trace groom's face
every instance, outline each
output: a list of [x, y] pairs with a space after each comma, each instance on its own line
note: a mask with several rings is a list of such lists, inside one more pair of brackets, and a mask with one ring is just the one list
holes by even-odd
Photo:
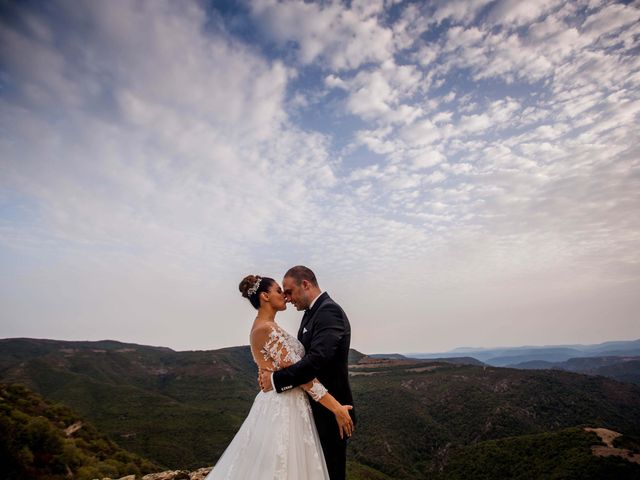
[[305, 287], [305, 279], [299, 284], [297, 284], [296, 280], [290, 277], [285, 277], [283, 280], [283, 289], [287, 302], [292, 303], [298, 311], [305, 310], [309, 305], [307, 289]]

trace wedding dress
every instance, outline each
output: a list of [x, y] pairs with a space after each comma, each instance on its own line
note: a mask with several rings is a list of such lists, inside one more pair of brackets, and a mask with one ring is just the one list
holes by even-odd
[[[328, 480], [329, 476], [308, 398], [305, 390], [317, 401], [328, 391], [315, 379], [310, 384], [280, 393], [274, 391], [258, 393], [247, 417], [236, 435], [205, 480]], [[300, 360], [305, 354], [303, 345], [294, 337], [274, 323], [263, 345], [259, 350], [261, 359], [253, 353], [254, 360], [261, 367], [271, 367], [274, 371], [288, 366]]]

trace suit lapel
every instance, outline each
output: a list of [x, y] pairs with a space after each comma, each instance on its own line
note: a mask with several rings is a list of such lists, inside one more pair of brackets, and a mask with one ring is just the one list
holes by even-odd
[[303, 334], [306, 323], [309, 317], [309, 310], [305, 310], [305, 312], [303, 315], [300, 326], [297, 336], [298, 340], [302, 342]]
[[313, 319], [324, 301], [329, 298], [328, 294], [325, 292], [319, 296], [311, 309], [305, 312], [301, 321], [301, 325], [298, 334], [298, 338], [303, 344], [307, 349], [309, 345], [309, 335], [305, 335], [305, 328], [312, 323]]

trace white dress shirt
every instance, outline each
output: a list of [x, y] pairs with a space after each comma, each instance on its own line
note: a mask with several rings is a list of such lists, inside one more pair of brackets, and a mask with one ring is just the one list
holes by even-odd
[[320, 296], [325, 292], [321, 291], [321, 293], [316, 296], [311, 302], [307, 310], [311, 310], [314, 305], [316, 301], [319, 297]]

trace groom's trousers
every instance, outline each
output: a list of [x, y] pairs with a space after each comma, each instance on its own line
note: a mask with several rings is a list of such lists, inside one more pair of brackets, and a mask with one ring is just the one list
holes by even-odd
[[312, 402], [312, 408], [316, 425], [328, 470], [329, 474], [331, 480], [345, 480], [346, 476], [346, 464], [347, 440], [340, 438], [339, 431], [335, 417], [330, 411], [316, 402]]

